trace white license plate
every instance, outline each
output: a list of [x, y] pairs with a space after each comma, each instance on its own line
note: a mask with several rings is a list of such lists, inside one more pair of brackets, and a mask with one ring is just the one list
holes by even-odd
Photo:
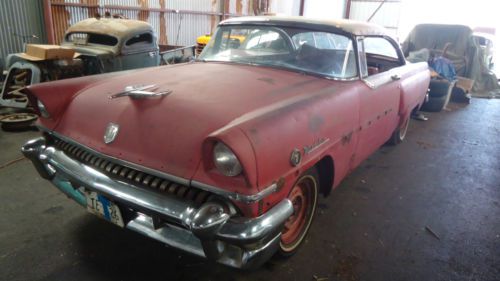
[[92, 191], [85, 191], [85, 193], [87, 204], [87, 209], [89, 212], [98, 216], [121, 227], [125, 227], [123, 221], [119, 207], [104, 196]]

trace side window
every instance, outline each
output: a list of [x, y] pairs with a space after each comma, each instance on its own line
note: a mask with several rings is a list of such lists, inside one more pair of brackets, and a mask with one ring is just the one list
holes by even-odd
[[393, 68], [398, 67], [404, 64], [404, 61], [400, 60], [397, 49], [385, 37], [365, 37], [360, 40], [358, 38], [358, 44], [361, 68], [366, 67], [366, 76], [361, 76], [363, 77], [370, 76], [385, 72]]
[[152, 34], [150, 33], [144, 33], [142, 34], [138, 34], [126, 41], [125, 45], [129, 47], [133, 47], [142, 45], [143, 46], [149, 45], [152, 44], [153, 40]]
[[365, 52], [371, 54], [383, 56], [391, 58], [398, 59], [397, 51], [396, 50], [392, 44], [384, 38], [380, 37], [366, 37], [364, 41], [365, 43]]
[[292, 39], [297, 49], [297, 64], [304, 69], [313, 71], [343, 79], [349, 79], [357, 77], [356, 61], [352, 41], [351, 39], [343, 35], [325, 32], [315, 32], [305, 31], [293, 35]]

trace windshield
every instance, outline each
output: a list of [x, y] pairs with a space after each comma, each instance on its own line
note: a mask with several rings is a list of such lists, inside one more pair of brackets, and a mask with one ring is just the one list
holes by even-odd
[[218, 28], [211, 40], [200, 55], [200, 59], [207, 61], [220, 61], [281, 67], [296, 71], [309, 72], [331, 77], [344, 79], [356, 77], [357, 73], [352, 43], [351, 39], [343, 35], [333, 33], [291, 28], [282, 28], [262, 26], [223, 26]]

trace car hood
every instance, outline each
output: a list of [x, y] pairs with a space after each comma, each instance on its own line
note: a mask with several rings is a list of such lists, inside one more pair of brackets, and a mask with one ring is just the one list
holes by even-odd
[[[324, 87], [325, 80], [319, 78], [288, 71], [262, 67], [221, 63], [207, 63], [199, 62], [163, 67], [157, 67], [127, 73], [94, 83], [75, 96], [57, 125], [55, 131], [104, 154], [188, 179], [192, 177], [200, 162], [203, 142], [207, 137], [228, 126], [234, 128], [245, 119], [251, 119], [263, 114], [263, 107], [268, 114], [270, 106], [275, 105], [275, 110], [281, 104], [289, 104], [298, 97]], [[123, 91], [126, 86], [156, 84], [156, 91], [171, 91], [171, 93], [161, 98], [134, 99], [128, 96], [110, 99], [110, 96]], [[105, 144], [103, 139], [107, 127], [110, 123], [117, 124], [120, 130], [113, 142]]]

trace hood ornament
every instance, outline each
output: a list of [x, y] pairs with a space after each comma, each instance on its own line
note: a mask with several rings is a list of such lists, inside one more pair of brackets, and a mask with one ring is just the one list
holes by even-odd
[[[142, 85], [126, 86], [123, 92], [111, 95], [109, 98], [111, 99], [129, 96], [134, 99], [139, 99], [165, 96], [173, 92], [171, 91], [173, 90], [167, 90], [159, 92], [155, 92], [153, 91], [159, 88], [154, 84], [150, 84], [152, 85]], [[148, 91], [145, 90], [150, 90]]]
[[106, 128], [104, 136], [104, 141], [107, 145], [108, 144], [114, 141], [118, 133], [119, 129], [119, 125], [114, 123], [109, 123]]

